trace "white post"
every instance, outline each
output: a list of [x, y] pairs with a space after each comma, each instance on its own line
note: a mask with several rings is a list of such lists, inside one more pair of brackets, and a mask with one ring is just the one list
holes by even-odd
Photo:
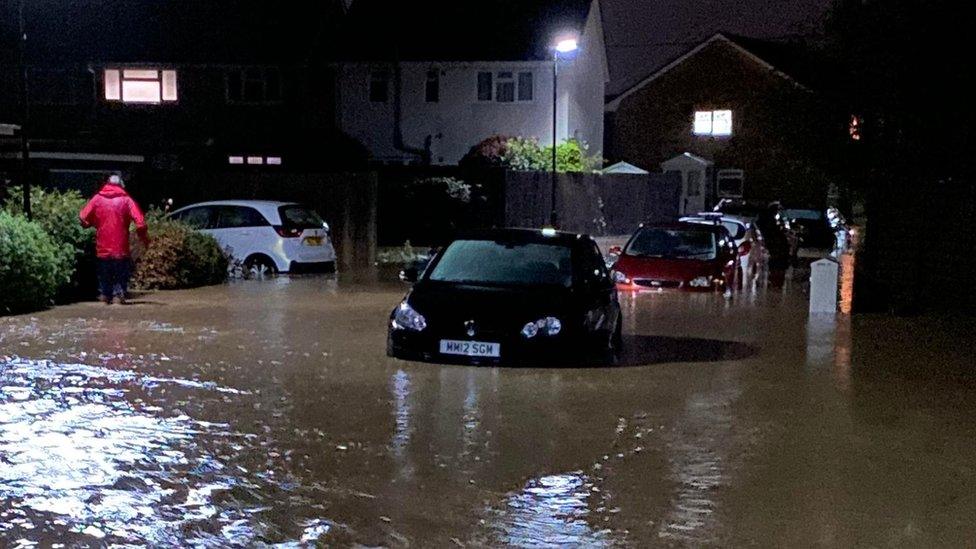
[[836, 313], [838, 305], [838, 294], [839, 266], [837, 262], [830, 259], [822, 259], [811, 264], [810, 289], [810, 301], [809, 310], [810, 314], [821, 313]]

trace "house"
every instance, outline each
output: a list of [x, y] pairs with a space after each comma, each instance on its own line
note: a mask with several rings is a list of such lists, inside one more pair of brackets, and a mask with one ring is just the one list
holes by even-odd
[[608, 130], [605, 150], [608, 158], [627, 162], [648, 170], [664, 169], [682, 172], [685, 185], [682, 202], [690, 209], [705, 207], [722, 197], [742, 196], [746, 198], [823, 203], [830, 182], [825, 169], [832, 117], [824, 100], [807, 82], [817, 80], [802, 48], [789, 44], [776, 43], [719, 33], [708, 38], [607, 102]]
[[[375, 162], [456, 165], [472, 146], [492, 135], [523, 136], [548, 144], [553, 140], [553, 64], [558, 64], [556, 122], [556, 140], [579, 139], [598, 154], [603, 144], [603, 105], [608, 73], [599, 0], [550, 0], [543, 2], [494, 2], [475, 4], [453, 0], [391, 3], [380, 0], [355, 0], [351, 5], [345, 25], [345, 61], [336, 65], [337, 128], [363, 143]], [[569, 35], [578, 40], [578, 51], [554, 58], [554, 43]]]
[[[321, 37], [333, 35], [344, 8], [338, 3], [272, 5], [255, 0], [170, 3], [133, 0], [121, 4], [63, 3], [53, 7], [26, 5], [26, 71], [29, 94], [29, 121], [22, 125], [20, 66], [17, 57], [17, 33], [10, 27], [18, 20], [0, 7], [0, 38], [5, 46], [0, 54], [0, 121], [24, 126], [30, 141], [30, 157], [36, 182], [65, 187], [86, 188], [105, 171], [124, 172], [202, 170], [323, 170], [366, 154], [336, 132], [332, 88], [334, 80], [329, 63], [334, 47]], [[0, 132], [0, 174], [16, 181], [21, 156], [18, 130]]]

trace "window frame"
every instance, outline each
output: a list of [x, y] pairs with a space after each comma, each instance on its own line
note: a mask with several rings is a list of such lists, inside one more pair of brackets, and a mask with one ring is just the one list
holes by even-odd
[[[720, 108], [718, 109], [709, 109], [695, 110], [692, 119], [692, 134], [697, 137], [726, 138], [731, 138], [734, 134], [734, 110], [727, 108]], [[715, 125], [716, 121], [716, 114], [728, 114], [728, 129], [727, 133], [716, 133]], [[708, 115], [708, 129], [699, 131], [699, 124], [704, 122], [704, 115]]]
[[[386, 104], [390, 102], [390, 92], [391, 76], [388, 68], [370, 68], [367, 83], [367, 98], [369, 103], [374, 104]], [[374, 99], [374, 91], [375, 87], [378, 82], [383, 82], [383, 96], [382, 100]]]
[[[106, 67], [102, 69], [101, 88], [101, 100], [110, 104], [120, 104], [128, 106], [155, 106], [175, 104], [179, 103], [179, 71], [175, 68], [123, 66], [116, 67]], [[135, 83], [156, 83], [159, 100], [140, 100], [126, 99], [126, 82]], [[171, 89], [167, 89], [167, 82], [171, 83]], [[115, 89], [110, 90], [110, 86]]]
[[440, 81], [441, 71], [437, 68], [429, 68], [426, 73], [424, 95], [425, 103], [440, 103]]
[[[261, 212], [252, 206], [234, 205], [219, 205], [214, 207], [215, 211], [215, 218], [211, 220], [214, 230], [239, 229], [244, 229], [271, 226], [271, 224]], [[244, 225], [223, 226], [224, 213], [231, 210], [236, 211], [248, 211], [251, 216], [261, 220], [261, 223], [256, 223]]]
[[[504, 70], [480, 70], [476, 71], [475, 88], [475, 102], [480, 103], [513, 104], [525, 104], [535, 102], [535, 70], [510, 69]], [[512, 90], [512, 100], [499, 100], [499, 86], [511, 84]], [[482, 76], [488, 76], [483, 83]], [[522, 86], [526, 81], [529, 86]], [[481, 86], [486, 83], [486, 90]], [[528, 91], [527, 98], [525, 92], [526, 87]], [[482, 91], [488, 91], [484, 96]]]
[[[279, 67], [266, 67], [237, 67], [226, 70], [224, 74], [225, 88], [225, 99], [228, 105], [274, 105], [284, 103], [282, 73]], [[246, 93], [248, 82], [253, 84], [260, 82], [262, 99], [246, 99]], [[236, 74], [240, 86], [239, 97], [235, 98], [232, 93], [232, 78]], [[277, 80], [275, 85], [270, 84], [269, 74], [274, 74]], [[274, 96], [268, 97], [274, 87]]]

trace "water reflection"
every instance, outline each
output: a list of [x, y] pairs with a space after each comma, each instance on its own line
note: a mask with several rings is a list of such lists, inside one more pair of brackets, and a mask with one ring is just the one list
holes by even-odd
[[590, 479], [580, 471], [551, 475], [529, 481], [522, 490], [507, 497], [493, 524], [496, 536], [501, 544], [523, 547], [602, 546], [612, 545], [608, 531], [593, 529], [588, 520], [590, 513], [590, 499], [595, 497], [594, 486]]
[[400, 369], [392, 377], [390, 383], [390, 389], [393, 397], [394, 431], [390, 444], [397, 467], [397, 477], [402, 478], [409, 478], [413, 476], [414, 468], [407, 451], [413, 431], [412, 420], [412, 408], [410, 404], [411, 382], [409, 374]]
[[[0, 538], [47, 544], [53, 540], [73, 545], [104, 544], [146, 544], [154, 546], [244, 546], [260, 540], [285, 540], [291, 537], [270, 524], [265, 503], [284, 489], [280, 481], [229, 460], [258, 443], [255, 435], [237, 432], [229, 424], [197, 420], [178, 410], [164, 414], [165, 396], [182, 391], [187, 398], [247, 397], [236, 389], [184, 379], [154, 377], [104, 367], [13, 359], [0, 365]], [[326, 533], [335, 525], [320, 518], [296, 524], [293, 540]]]
[[739, 396], [738, 382], [733, 376], [723, 375], [720, 385], [725, 389], [694, 394], [687, 399], [684, 412], [676, 430], [668, 432], [668, 450], [672, 481], [676, 482], [676, 491], [672, 498], [671, 506], [658, 531], [658, 537], [676, 542], [696, 544], [713, 543], [712, 530], [717, 526], [715, 516], [718, 500], [715, 492], [729, 481], [728, 475], [733, 468], [728, 455], [733, 437], [732, 406]]

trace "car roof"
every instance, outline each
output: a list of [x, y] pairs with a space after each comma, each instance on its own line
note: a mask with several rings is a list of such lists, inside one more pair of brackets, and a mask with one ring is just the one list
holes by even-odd
[[557, 244], [571, 246], [583, 241], [593, 241], [589, 236], [576, 233], [549, 229], [505, 228], [499, 229], [487, 229], [463, 231], [458, 233], [454, 240], [495, 240], [525, 243]]
[[693, 230], [699, 230], [713, 232], [720, 232], [727, 230], [720, 225], [711, 223], [707, 224], [687, 221], [674, 221], [670, 222], [646, 223], [640, 226], [643, 229], [664, 229]]
[[298, 205], [298, 203], [292, 202], [273, 201], [265, 200], [221, 200], [217, 201], [211, 201], [195, 203], [180, 207], [179, 210], [195, 207], [208, 206], [242, 206], [264, 208], [276, 208], [282, 206]]
[[694, 215], [683, 216], [680, 221], [700, 222], [720, 222], [725, 221], [737, 223], [748, 226], [752, 223], [752, 219], [742, 216], [726, 214], [718, 212], [705, 212]]

